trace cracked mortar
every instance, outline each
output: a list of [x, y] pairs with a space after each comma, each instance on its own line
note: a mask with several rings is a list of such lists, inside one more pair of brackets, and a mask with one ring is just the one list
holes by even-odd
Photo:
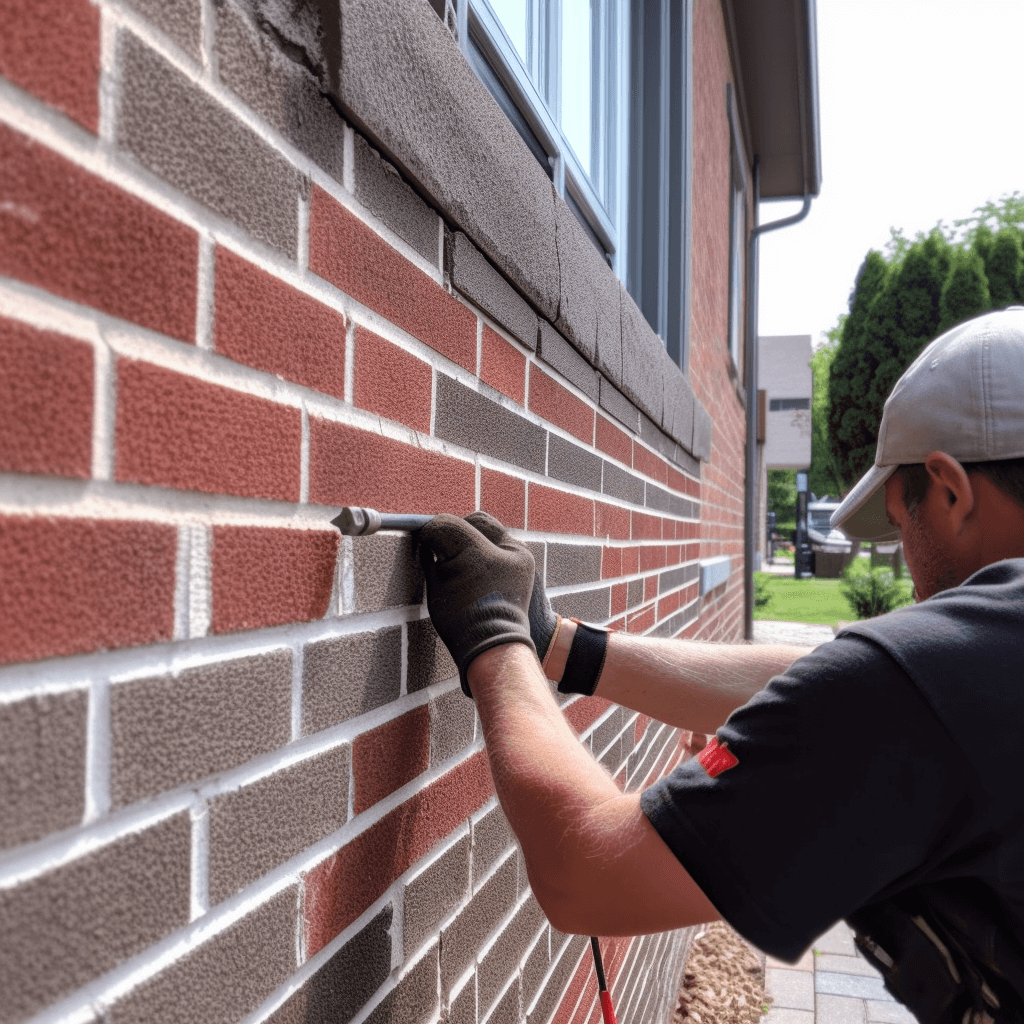
[[764, 989], [764, 965], [745, 941], [723, 922], [715, 922], [708, 925], [703, 935], [694, 941], [688, 960], [672, 1024], [758, 1024], [768, 1004]]

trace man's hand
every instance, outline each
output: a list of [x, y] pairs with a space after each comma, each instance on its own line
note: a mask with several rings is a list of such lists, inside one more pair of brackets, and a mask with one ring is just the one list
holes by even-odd
[[[508, 537], [500, 523], [485, 513], [477, 512], [463, 519], [450, 515], [438, 515], [419, 531], [420, 558], [426, 580], [428, 610], [434, 625], [457, 665], [463, 690], [471, 697], [467, 672], [473, 659], [490, 648], [509, 643], [524, 643], [535, 653], [528, 615], [534, 583], [534, 561], [529, 549]], [[501, 533], [497, 541], [489, 539], [496, 534], [495, 525]]]

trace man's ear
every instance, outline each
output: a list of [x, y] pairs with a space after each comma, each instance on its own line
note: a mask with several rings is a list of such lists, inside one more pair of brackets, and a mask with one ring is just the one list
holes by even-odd
[[932, 512], [946, 517], [949, 525], [954, 532], [960, 529], [964, 521], [974, 510], [976, 501], [973, 488], [968, 476], [958, 461], [944, 452], [936, 451], [928, 455], [924, 464], [931, 478], [930, 496], [933, 496]]

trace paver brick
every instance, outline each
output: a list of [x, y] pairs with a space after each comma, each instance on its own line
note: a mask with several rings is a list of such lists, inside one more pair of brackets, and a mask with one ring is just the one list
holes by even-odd
[[68, 477], [87, 478], [91, 476], [93, 395], [93, 352], [87, 343], [52, 332], [44, 332], [12, 320], [0, 317], [0, 360], [5, 369], [0, 381], [0, 468], [9, 472], [49, 474]]
[[432, 370], [429, 364], [362, 327], [355, 329], [355, 359], [353, 401], [356, 406], [405, 424], [423, 433], [430, 433]]
[[84, 812], [88, 694], [83, 689], [65, 693], [37, 696], [0, 703], [0, 811], [0, 850], [36, 840], [79, 823]]
[[849, 956], [857, 956], [856, 947], [854, 943], [852, 929], [841, 919], [825, 932], [817, 937], [812, 943], [812, 948], [818, 952], [831, 953]]
[[864, 1024], [866, 1016], [864, 1000], [862, 999], [831, 995], [818, 995], [816, 999], [815, 1013], [814, 1018], [815, 1024]]
[[765, 974], [766, 994], [771, 995], [774, 1006], [796, 1009], [813, 1010], [815, 989], [814, 978], [805, 972], [767, 968]]
[[859, 975], [869, 977], [881, 977], [880, 972], [862, 956], [848, 956], [824, 953], [815, 955], [809, 951], [807, 955], [813, 956], [814, 970], [832, 973]]
[[915, 1024], [917, 1018], [903, 1005], [894, 1001], [884, 1001], [866, 1000], [865, 1004], [868, 1021], [874, 1024]]
[[470, 839], [465, 835], [405, 885], [404, 893], [403, 933], [405, 957], [409, 957], [431, 936], [435, 934], [441, 922], [461, 904], [469, 889]]
[[393, 701], [399, 697], [400, 680], [401, 626], [392, 626], [372, 632], [357, 633], [311, 642], [304, 647], [302, 673], [302, 734], [309, 735]]
[[814, 989], [816, 993], [865, 999], [884, 1000], [893, 998], [888, 993], [880, 976], [870, 977], [835, 973], [816, 970], [814, 976]]
[[218, 903], [342, 826], [347, 819], [350, 763], [350, 748], [346, 745], [341, 745], [323, 753], [307, 758], [233, 791], [211, 799], [209, 806], [209, 891], [211, 904]]
[[[4, 183], [5, 216], [0, 217], [0, 273], [183, 341], [194, 339], [198, 242], [196, 232], [113, 185], [99, 179], [44, 146], [0, 124], [0, 178]], [[41, 18], [33, 5], [33, 20]]]
[[290, 739], [292, 651], [280, 650], [262, 654], [201, 665], [174, 672], [114, 684], [110, 694], [111, 762], [111, 805], [121, 806], [235, 766], [284, 745]]

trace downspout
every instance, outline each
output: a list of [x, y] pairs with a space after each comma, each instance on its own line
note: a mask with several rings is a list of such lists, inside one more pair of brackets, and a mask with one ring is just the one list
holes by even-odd
[[802, 209], [794, 215], [759, 226], [756, 222], [759, 204], [759, 166], [755, 155], [753, 172], [755, 225], [748, 241], [746, 283], [746, 356], [745, 379], [747, 421], [746, 426], [744, 572], [744, 635], [746, 640], [753, 640], [753, 622], [755, 530], [764, 528], [764, 524], [757, 524], [757, 500], [759, 477], [757, 471], [757, 393], [758, 371], [757, 322], [758, 310], [758, 241], [761, 234], [795, 224], [804, 219], [810, 211], [812, 195], [804, 194]]

